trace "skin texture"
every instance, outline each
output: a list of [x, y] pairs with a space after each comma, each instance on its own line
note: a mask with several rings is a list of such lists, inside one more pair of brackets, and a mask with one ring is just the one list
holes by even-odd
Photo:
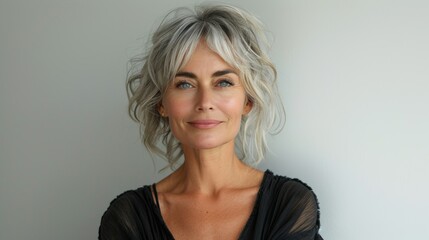
[[178, 73], [170, 85], [163, 99], [160, 111], [162, 112], [164, 116], [169, 118], [169, 123], [174, 135], [181, 143], [184, 149], [205, 149], [216, 148], [224, 144], [230, 144], [234, 139], [238, 132], [242, 115], [248, 113], [251, 109], [251, 103], [246, 100], [245, 92], [238, 75], [234, 69], [224, 62], [222, 58], [210, 50], [203, 41], [197, 47], [189, 62]]
[[159, 109], [160, 114], [168, 118], [170, 126], [174, 135], [182, 145], [185, 159], [184, 164], [174, 172], [156, 185], [163, 219], [176, 239], [237, 239], [244, 227], [252, 211], [262, 179], [263, 173], [242, 163], [237, 157], [234, 151], [234, 140], [239, 130], [242, 116], [250, 112], [252, 108], [252, 103], [248, 101], [237, 70], [228, 65], [221, 57], [207, 47], [205, 41], [201, 40], [190, 59], [179, 72], [168, 88]]

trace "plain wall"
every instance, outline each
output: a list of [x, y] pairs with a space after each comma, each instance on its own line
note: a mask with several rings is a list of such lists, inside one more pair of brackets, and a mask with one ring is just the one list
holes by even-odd
[[[278, 174], [299, 178], [313, 187], [320, 201], [322, 226], [321, 233], [328, 240], [429, 239], [427, 228], [429, 209], [429, 125], [429, 46], [429, 2], [422, 0], [385, 1], [377, 0], [275, 1], [225, 1], [248, 9], [264, 22], [272, 34], [272, 58], [278, 67], [280, 88], [287, 114], [287, 123], [282, 133], [270, 139], [271, 151], [261, 169], [269, 168]], [[156, 162], [157, 170], [139, 140], [138, 126], [128, 118], [125, 85], [128, 59], [143, 52], [143, 44], [167, 11], [177, 6], [192, 6], [196, 1], [114, 1], [88, 0], [62, 1], [0, 0], [0, 240], [33, 239], [96, 239], [100, 218], [111, 200], [123, 191], [158, 181], [166, 174], [156, 174], [165, 163]]]

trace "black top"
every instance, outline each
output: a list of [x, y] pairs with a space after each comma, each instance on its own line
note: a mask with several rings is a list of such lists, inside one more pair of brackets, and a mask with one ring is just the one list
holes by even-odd
[[[266, 170], [261, 184], [253, 210], [246, 224], [239, 237], [240, 240], [256, 239], [283, 240], [323, 240], [318, 231], [320, 226], [318, 204], [317, 199], [310, 187], [298, 180], [275, 175], [271, 171]], [[150, 186], [146, 186], [133, 190], [124, 192], [111, 202], [109, 207], [103, 215], [99, 229], [99, 240], [135, 240], [152, 239], [169, 240], [174, 238], [163, 220], [160, 210], [157, 204], [157, 194], [155, 189], [154, 193], [156, 200], [153, 199]]]

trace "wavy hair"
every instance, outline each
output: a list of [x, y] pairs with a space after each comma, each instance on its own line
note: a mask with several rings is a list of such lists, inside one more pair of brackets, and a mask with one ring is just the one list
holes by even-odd
[[168, 85], [180, 69], [186, 64], [200, 40], [204, 38], [209, 48], [218, 54], [232, 67], [239, 70], [239, 74], [249, 101], [253, 104], [252, 110], [242, 118], [241, 126], [235, 142], [235, 149], [240, 159], [250, 165], [255, 165], [263, 159], [267, 149], [267, 133], [276, 134], [284, 127], [285, 112], [279, 96], [276, 82], [277, 76], [275, 67], [266, 53], [268, 46], [263, 25], [258, 19], [242, 9], [228, 5], [198, 5], [194, 10], [187, 8], [179, 8], [172, 11], [166, 16], [152, 36], [145, 55], [141, 58], [132, 60], [132, 67], [128, 74], [127, 83], [127, 92], [129, 100], [128, 110], [132, 119], [140, 124], [140, 135], [144, 144], [150, 152], [161, 156], [167, 159], [170, 167], [174, 166], [182, 156], [183, 152], [179, 143], [172, 133], [168, 123], [168, 119], [162, 117], [158, 111], [160, 103]]

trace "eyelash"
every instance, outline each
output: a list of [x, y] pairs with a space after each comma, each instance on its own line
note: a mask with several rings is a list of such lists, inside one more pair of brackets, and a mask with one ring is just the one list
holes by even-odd
[[187, 89], [189, 88], [185, 88], [182, 86], [186, 84], [192, 87], [192, 86], [193, 85], [188, 82], [184, 80], [181, 80], [179, 81], [175, 84], [176, 88], [183, 89]]
[[233, 82], [226, 79], [221, 79], [223, 80], [218, 81], [216, 85], [218, 86], [223, 83], [227, 83], [229, 85], [227, 86], [223, 86], [225, 87], [229, 87], [234, 86]]
[[[179, 80], [175, 85], [176, 88], [183, 89], [193, 88], [192, 84], [185, 80]], [[231, 81], [227, 79], [221, 79], [216, 83], [216, 87], [217, 86], [224, 88], [222, 87], [229, 87], [234, 86], [234, 83]], [[221, 84], [225, 84], [226, 82], [227, 86], [220, 86]], [[185, 85], [189, 85], [191, 87], [182, 87]]]

